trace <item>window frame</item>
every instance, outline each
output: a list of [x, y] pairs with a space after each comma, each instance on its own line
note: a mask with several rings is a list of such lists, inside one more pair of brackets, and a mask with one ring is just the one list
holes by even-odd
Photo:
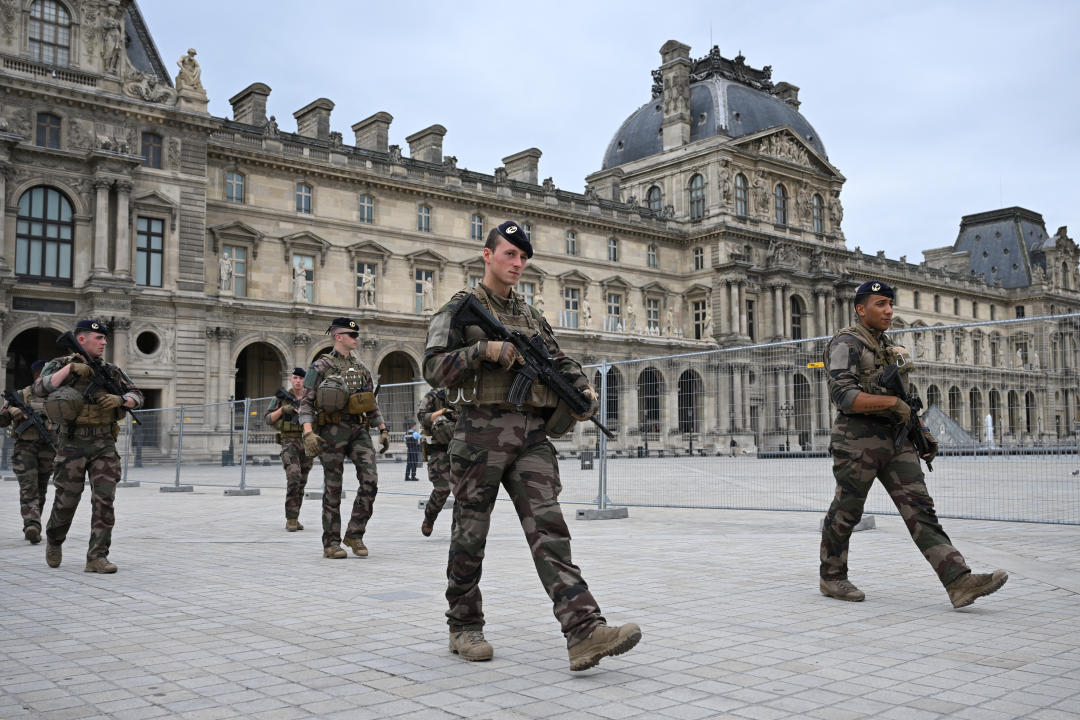
[[650, 244], [647, 249], [647, 266], [652, 269], [659, 269], [658, 249], [657, 245], [654, 244]]
[[417, 203], [417, 232], [431, 233], [431, 206], [425, 203]]
[[[136, 245], [135, 252], [136, 265], [135, 282], [138, 286], [163, 288], [165, 271], [164, 260], [165, 230], [165, 222], [163, 218], [146, 215], [137, 215], [136, 220]], [[156, 256], [157, 261], [158, 283], [152, 283], [153, 263]], [[145, 256], [143, 267], [144, 273], [140, 273], [140, 268], [139, 264], [140, 256]], [[155, 249], [152, 245], [153, 239], [159, 239], [160, 247]], [[142, 221], [146, 221], [148, 227], [145, 233], [141, 228]], [[144, 249], [139, 246], [145, 236], [147, 245]], [[154, 223], [160, 224], [160, 230], [155, 231], [153, 227]], [[144, 282], [140, 276], [144, 274], [147, 276]]]
[[[54, 186], [42, 184], [26, 189], [19, 197], [16, 215], [16, 241], [14, 273], [18, 279], [72, 287], [75, 267], [75, 205], [65, 193]], [[45, 274], [49, 262], [50, 246], [54, 246], [55, 262], [57, 271], [55, 275]], [[35, 197], [33, 193], [39, 189], [43, 191], [40, 198], [43, 207], [41, 216], [34, 216]], [[57, 216], [54, 220], [49, 218], [52, 193], [57, 196], [56, 210]], [[34, 257], [34, 245], [38, 246], [37, 273], [30, 272]], [[62, 274], [65, 249], [67, 248], [66, 277]], [[23, 209], [24, 197], [29, 207], [26, 215]], [[68, 220], [63, 220], [65, 203], [67, 208]], [[37, 225], [38, 232], [32, 232]], [[25, 268], [20, 271], [20, 264]]]
[[605, 292], [605, 315], [603, 329], [609, 332], [617, 332], [622, 329], [623, 317], [623, 311], [625, 296], [624, 291], [611, 289]]
[[777, 183], [774, 189], [774, 197], [775, 221], [777, 225], [788, 226], [788, 193], [786, 187], [783, 183]]
[[297, 214], [313, 214], [313, 185], [303, 181], [299, 181], [295, 183], [295, 205]]
[[238, 204], [244, 204], [246, 195], [246, 178], [245, 174], [237, 170], [227, 170], [224, 176], [224, 198], [226, 202]]
[[35, 146], [53, 149], [60, 149], [63, 119], [54, 113], [43, 111], [37, 113], [35, 117]]
[[662, 331], [662, 325], [663, 299], [659, 296], [647, 296], [644, 303], [645, 325], [646, 334], [651, 334], [660, 335]]
[[413, 268], [414, 298], [415, 298], [414, 311], [418, 315], [423, 315], [423, 281], [426, 279], [430, 280], [434, 289], [435, 283], [436, 269], [429, 267], [422, 267], [418, 266]]
[[[252, 248], [245, 244], [223, 242], [221, 252], [222, 256], [228, 256], [232, 260], [233, 270], [233, 297], [250, 297], [248, 284], [249, 276], [249, 266], [250, 260], [248, 253]], [[242, 252], [244, 257], [239, 260], [243, 265], [243, 272], [238, 272], [237, 269], [238, 260], [235, 254], [238, 250]], [[242, 280], [243, 287], [241, 291], [239, 280]]]
[[472, 213], [470, 219], [470, 238], [475, 242], [485, 242], [484, 231], [484, 216], [479, 213]]
[[748, 182], [746, 176], [742, 173], [737, 173], [734, 180], [735, 194], [735, 213], [737, 217], [745, 219], [749, 216], [748, 209], [749, 205], [748, 198]]
[[580, 329], [580, 325], [583, 297], [583, 290], [579, 285], [573, 284], [569, 284], [563, 286], [562, 299], [562, 309], [560, 313], [560, 326], [564, 328], [573, 329]]
[[362, 224], [373, 224], [374, 220], [375, 200], [374, 196], [368, 193], [363, 193], [358, 196], [358, 222]]
[[705, 215], [705, 181], [702, 173], [695, 173], [691, 177], [687, 187], [688, 191], [688, 199], [689, 219], [692, 221], [699, 221], [704, 219]]
[[571, 256], [578, 256], [577, 238], [576, 233], [573, 229], [565, 231], [565, 254]]
[[[27, 51], [31, 60], [45, 64], [66, 67], [71, 64], [72, 38], [74, 27], [70, 12], [65, 5], [57, 0], [37, 0], [28, 7], [27, 38]], [[53, 38], [62, 38], [66, 40], [66, 44], [59, 41], [46, 41], [40, 29], [45, 26], [50, 26], [54, 28]], [[44, 16], [44, 8], [54, 8], [58, 11], [56, 15], [57, 19], [63, 18], [67, 22], [61, 22]], [[39, 15], [34, 14], [40, 9]]]
[[142, 163], [142, 167], [154, 169], [162, 169], [164, 140], [160, 134], [154, 132], [146, 131], [141, 133], [140, 138], [140, 154], [143, 158]]
[[609, 237], [607, 245], [608, 249], [608, 262], [618, 262], [619, 248], [619, 240], [615, 237]]
[[646, 197], [646, 205], [649, 210], [658, 214], [662, 212], [663, 198], [663, 193], [658, 185], [653, 185], [647, 190]]
[[693, 271], [705, 270], [704, 255], [704, 248], [700, 246], [695, 246], [692, 250]]
[[294, 251], [291, 258], [290, 269], [297, 265], [297, 260], [310, 261], [310, 267], [305, 261], [299, 265], [305, 270], [305, 301], [310, 304], [315, 304], [315, 279], [316, 257], [315, 255], [298, 251]]
[[812, 229], [815, 234], [824, 234], [824, 201], [820, 194], [816, 193], [812, 196], [811, 206], [812, 208]]

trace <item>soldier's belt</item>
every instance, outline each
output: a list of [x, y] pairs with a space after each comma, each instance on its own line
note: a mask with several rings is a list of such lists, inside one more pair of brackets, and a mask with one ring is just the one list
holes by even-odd
[[448, 451], [448, 444], [425, 444], [425, 446], [429, 452], [444, 452]]
[[302, 430], [297, 432], [283, 432], [279, 433], [281, 437], [287, 439], [298, 438], [302, 438], [303, 434]]
[[68, 437], [77, 437], [84, 438], [103, 437], [108, 436], [115, 437], [114, 427], [119, 427], [111, 423], [109, 424], [77, 424], [73, 426], [69, 426], [65, 431]]

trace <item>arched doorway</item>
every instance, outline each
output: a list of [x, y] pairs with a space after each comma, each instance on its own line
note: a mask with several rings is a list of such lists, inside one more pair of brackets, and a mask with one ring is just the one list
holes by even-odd
[[684, 433], [699, 433], [701, 410], [702, 382], [700, 375], [695, 370], [686, 370], [680, 376], [678, 382], [678, 412], [679, 432]]
[[417, 379], [418, 369], [410, 356], [403, 351], [395, 351], [388, 354], [379, 364], [377, 377], [380, 388], [378, 399], [379, 408], [388, 429], [392, 432], [404, 432], [416, 419], [416, 412], [419, 401], [418, 393], [422, 390], [426, 392], [427, 388], [420, 384], [399, 385], [403, 383], [414, 383]]
[[793, 418], [798, 438], [799, 447], [806, 449], [812, 445], [811, 435], [813, 427], [812, 418], [813, 410], [811, 401], [810, 382], [801, 374], [795, 374], [793, 385], [794, 405]]
[[[605, 424], [609, 427], [617, 428], [619, 424], [621, 382], [621, 374], [617, 368], [611, 366], [607, 372], [606, 405], [606, 417]], [[594, 373], [593, 382], [594, 388], [599, 395], [601, 391], [601, 375], [598, 368]]]
[[47, 328], [30, 328], [18, 334], [7, 347], [5, 387], [13, 389], [25, 387], [32, 382], [33, 376], [29, 366], [38, 359], [49, 360], [62, 354], [55, 344], [60, 334], [58, 330]]
[[662, 400], [664, 389], [663, 379], [659, 371], [654, 368], [650, 367], [643, 370], [639, 375], [637, 383], [639, 424], [639, 428], [642, 433], [646, 434], [647, 438], [656, 441], [660, 440], [662, 412]]
[[963, 421], [962, 414], [962, 392], [958, 387], [952, 386], [948, 391], [948, 399], [949, 415], [951, 419], [961, 426]]
[[260, 398], [272, 396], [282, 384], [286, 366], [285, 359], [275, 347], [265, 342], [254, 342], [245, 347], [238, 356], [236, 361], [235, 400], [247, 398]]

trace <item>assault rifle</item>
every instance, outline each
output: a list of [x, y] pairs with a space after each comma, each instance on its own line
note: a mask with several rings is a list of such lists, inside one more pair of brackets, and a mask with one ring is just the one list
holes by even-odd
[[[89, 354], [71, 331], [67, 331], [57, 339], [56, 346], [62, 350], [80, 355], [85, 363], [92, 369], [92, 375], [89, 383], [83, 394], [85, 398], [89, 399], [100, 389], [107, 393], [123, 397], [124, 389], [108, 369], [100, 357], [96, 358]], [[140, 424], [132, 410], [121, 403], [119, 408], [131, 416], [132, 424], [136, 425]]]
[[[899, 451], [905, 436], [910, 439], [920, 458], [931, 451], [930, 445], [924, 433], [924, 425], [918, 415], [923, 406], [921, 399], [916, 395], [909, 393], [900, 372], [900, 363], [893, 363], [886, 367], [882, 375], [882, 383], [884, 387], [894, 393], [910, 407], [911, 413], [908, 423], [898, 430], [894, 441], [895, 448]], [[933, 472], [932, 463], [925, 460], [928, 471]]]
[[[294, 417], [297, 412], [297, 400], [289, 393], [282, 388], [278, 388], [275, 393], [275, 398], [279, 400], [282, 405], [289, 402], [293, 407], [292, 415], [293, 413]], [[283, 419], [291, 422], [291, 418], [285, 418], [284, 416], [285, 412], [283, 410]]]
[[4, 389], [3, 394], [4, 399], [12, 406], [20, 410], [24, 416], [24, 421], [16, 427], [15, 433], [20, 435], [32, 425], [37, 431], [40, 438], [46, 440], [55, 452], [57, 448], [52, 438], [52, 434], [39, 414], [23, 401], [19, 394], [9, 389]]
[[[519, 331], [508, 329], [487, 311], [474, 295], [468, 294], [455, 312], [451, 323], [456, 327], [479, 326], [488, 339], [511, 342], [525, 362], [517, 371], [506, 397], [507, 403], [517, 406], [522, 405], [537, 380], [554, 392], [556, 396], [567, 404], [573, 414], [580, 415], [588, 411], [590, 404], [585, 396], [564, 379], [555, 366], [555, 359], [550, 356], [542, 337], [537, 333], [530, 337]], [[616, 435], [594, 416], [589, 419], [610, 439], [614, 439]]]

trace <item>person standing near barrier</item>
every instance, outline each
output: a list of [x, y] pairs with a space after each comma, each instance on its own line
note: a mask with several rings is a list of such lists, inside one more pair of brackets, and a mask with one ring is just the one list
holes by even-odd
[[421, 526], [421, 533], [426, 537], [432, 534], [435, 520], [443, 508], [450, 493], [450, 462], [448, 447], [453, 435], [457, 414], [448, 404], [445, 390], [428, 390], [422, 399], [417, 412], [417, 418], [424, 432], [424, 449], [426, 456], [428, 477], [433, 486], [431, 493], [424, 507], [425, 516]]
[[[50, 419], [58, 426], [58, 450], [56, 458], [54, 502], [46, 530], [46, 562], [51, 567], [59, 567], [62, 560], [62, 548], [88, 477], [92, 492], [91, 511], [91, 529], [85, 572], [115, 573], [118, 567], [108, 560], [114, 521], [114, 499], [122, 468], [115, 444], [119, 431], [118, 421], [123, 418], [126, 409], [133, 410], [143, 406], [143, 395], [120, 368], [101, 359], [108, 341], [108, 328], [102, 323], [90, 319], [77, 322], [73, 335], [89, 357], [74, 354], [54, 359], [47, 363], [33, 386], [34, 394], [45, 399], [45, 407]], [[113, 394], [100, 389], [88, 397], [85, 393], [95, 380], [95, 369], [89, 363], [100, 364], [100, 371], [111, 378], [122, 394]]]
[[[20, 510], [22, 518], [24, 538], [32, 544], [38, 544], [41, 539], [41, 516], [46, 499], [49, 481], [52, 475], [56, 453], [55, 444], [55, 430], [45, 414], [43, 400], [32, 393], [33, 384], [15, 392], [19, 400], [38, 416], [48, 433], [44, 435], [18, 406], [8, 403], [0, 411], [0, 427], [11, 427], [9, 434], [15, 441], [12, 451], [11, 464], [19, 484], [20, 494]], [[36, 382], [46, 361], [36, 360], [30, 367]]]
[[420, 462], [420, 446], [421, 434], [417, 431], [415, 422], [409, 426], [410, 427], [406, 430], [404, 438], [406, 446], [406, 458], [405, 481], [417, 481], [416, 472]]
[[278, 441], [281, 446], [281, 460], [285, 471], [287, 484], [285, 504], [286, 530], [292, 532], [303, 530], [303, 526], [299, 521], [299, 515], [309, 474], [315, 459], [307, 455], [302, 438], [303, 430], [299, 420], [300, 397], [306, 372], [303, 368], [295, 367], [290, 377], [288, 390], [283, 389], [274, 396], [264, 416], [264, 422], [278, 430]]
[[[920, 456], [906, 434], [899, 450], [894, 446], [897, 435], [908, 423], [912, 408], [883, 385], [882, 376], [887, 365], [898, 363], [903, 374], [912, 366], [904, 348], [893, 343], [885, 333], [892, 321], [895, 290], [883, 281], [866, 281], [857, 288], [853, 304], [859, 322], [838, 332], [827, 345], [823, 357], [831, 399], [839, 411], [833, 423], [829, 449], [837, 484], [834, 498], [823, 523], [820, 551], [820, 590], [823, 595], [846, 601], [862, 601], [866, 595], [848, 580], [848, 547], [851, 533], [862, 517], [864, 503], [876, 476], [890, 495], [918, 548], [936, 572], [955, 608], [964, 607], [1004, 586], [1008, 576], [1002, 569], [986, 574], [972, 574], [961, 553], [955, 548], [939, 522], [920, 465]], [[929, 464], [937, 453], [937, 444], [923, 425], [931, 449], [921, 457]]]
[[[324, 483], [322, 519], [324, 558], [343, 559], [348, 555], [341, 545], [342, 541], [351, 548], [356, 556], [365, 557], [369, 554], [363, 538], [378, 488], [376, 457], [369, 430], [374, 425], [380, 430], [381, 454], [389, 449], [389, 435], [377, 403], [371, 373], [353, 354], [358, 343], [359, 329], [355, 322], [347, 318], [335, 318], [325, 333], [333, 335], [334, 345], [332, 351], [316, 359], [305, 375], [300, 402], [300, 420], [303, 430], [303, 445], [308, 456], [318, 456], [323, 467]], [[354, 464], [359, 485], [350, 520], [343, 540], [340, 525], [340, 506], [345, 456]]]
[[[566, 434], [575, 421], [585, 421], [599, 409], [599, 400], [579, 364], [561, 353], [552, 330], [540, 312], [528, 304], [514, 289], [533, 251], [529, 239], [518, 224], [508, 220], [490, 231], [482, 252], [485, 269], [481, 285], [458, 292], [431, 318], [424, 361], [424, 377], [434, 387], [444, 387], [460, 413], [449, 449], [455, 504], [447, 573], [449, 649], [467, 661], [491, 660], [494, 651], [483, 635], [484, 618], [479, 582], [490, 520], [500, 485], [505, 486], [519, 517], [537, 570], [567, 642], [571, 670], [583, 670], [597, 664], [603, 657], [624, 653], [638, 643], [642, 631], [633, 623], [609, 628], [570, 553], [570, 535], [557, 499], [561, 488], [556, 452], [548, 437]], [[587, 411], [574, 418], [549, 388], [536, 383], [522, 406], [507, 405], [505, 398], [521, 356], [510, 342], [487, 339], [478, 326], [455, 326], [456, 308], [471, 294], [509, 329], [540, 337], [564, 378], [590, 401]]]

